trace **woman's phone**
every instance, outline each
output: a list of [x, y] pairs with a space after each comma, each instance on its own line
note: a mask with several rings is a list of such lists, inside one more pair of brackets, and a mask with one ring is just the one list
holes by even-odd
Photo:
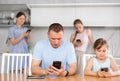
[[25, 32], [31, 32], [31, 29], [29, 29]]

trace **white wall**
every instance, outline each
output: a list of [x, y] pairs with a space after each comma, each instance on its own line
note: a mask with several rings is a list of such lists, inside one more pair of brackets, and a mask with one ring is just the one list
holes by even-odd
[[1, 28], [0, 26], [0, 53], [5, 52], [6, 52], [7, 48], [6, 41], [8, 33], [8, 28], [4, 27], [6, 28]]
[[[120, 50], [119, 52], [120, 45], [120, 41], [119, 43], [120, 39], [120, 27], [109, 27], [111, 28], [107, 27], [102, 27], [104, 28], [100, 27], [90, 27], [90, 28], [93, 32], [94, 39], [100, 38], [104, 38], [108, 40], [110, 51], [110, 53], [114, 55], [115, 56], [116, 56], [120, 57]], [[38, 27], [36, 28], [32, 28], [31, 37], [31, 44], [34, 48], [35, 43], [40, 40], [46, 38], [47, 38], [47, 33], [48, 27]], [[0, 47], [1, 45], [0, 49], [0, 53], [5, 52], [8, 50], [7, 45], [5, 44], [8, 33], [8, 27], [4, 28], [0, 28]], [[73, 27], [65, 27], [64, 30], [64, 40], [68, 40], [69, 42], [70, 36], [74, 31], [75, 31]], [[92, 49], [91, 48], [93, 47], [89, 46], [87, 52], [87, 53], [91, 53], [93, 51], [91, 51]]]

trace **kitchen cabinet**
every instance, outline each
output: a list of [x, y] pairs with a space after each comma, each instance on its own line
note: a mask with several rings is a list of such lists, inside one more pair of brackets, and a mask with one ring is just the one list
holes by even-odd
[[120, 18], [120, 4], [118, 3], [77, 3], [79, 4], [75, 3], [77, 4], [28, 4], [29, 9], [30, 7], [31, 15], [31, 26], [35, 27], [39, 26], [37, 27], [41, 27], [45, 26], [48, 27], [51, 23], [58, 22], [62, 24], [64, 26], [68, 27], [72, 27], [73, 25], [73, 23], [74, 19], [78, 18], [82, 20], [85, 26], [100, 27], [102, 26], [107, 27], [120, 27], [120, 22], [119, 24]]
[[15, 13], [14, 12], [6, 11], [1, 11], [0, 14], [0, 25], [11, 25], [15, 24], [15, 19], [14, 16], [15, 18]]
[[56, 7], [58, 8], [50, 7], [49, 6], [47, 7], [33, 8], [31, 10], [31, 26], [39, 26], [43, 27], [44, 26], [48, 26], [52, 23], [54, 22], [58, 22], [64, 25], [69, 26], [71, 25], [72, 27], [72, 20], [76, 19], [74, 17], [74, 8], [70, 7], [65, 8], [63, 7]]
[[30, 22], [29, 23], [30, 17], [30, 15], [29, 10], [25, 4], [24, 5], [22, 4], [1, 4], [0, 7], [0, 27], [6, 27], [13, 26], [16, 22], [16, 17], [15, 19], [16, 14], [20, 11], [24, 12], [26, 16], [26, 19], [25, 26], [29, 26]]

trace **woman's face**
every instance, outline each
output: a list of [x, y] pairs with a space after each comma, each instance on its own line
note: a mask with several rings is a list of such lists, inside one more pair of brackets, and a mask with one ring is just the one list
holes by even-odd
[[84, 25], [80, 23], [76, 23], [74, 26], [76, 30], [76, 31], [80, 33], [81, 32], [83, 32], [84, 27], [82, 26]]
[[103, 45], [100, 49], [96, 49], [94, 50], [96, 55], [99, 60], [101, 60], [105, 59], [108, 52], [108, 50], [107, 45]]
[[17, 25], [22, 26], [24, 23], [26, 19], [24, 15], [19, 16], [21, 17], [16, 18], [16, 21]]

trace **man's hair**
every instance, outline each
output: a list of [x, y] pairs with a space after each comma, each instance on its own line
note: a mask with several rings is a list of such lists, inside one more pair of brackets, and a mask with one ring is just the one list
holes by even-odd
[[54, 23], [50, 25], [48, 31], [49, 33], [52, 29], [52, 31], [59, 33], [57, 32], [63, 31], [63, 26], [61, 24], [57, 23]]

